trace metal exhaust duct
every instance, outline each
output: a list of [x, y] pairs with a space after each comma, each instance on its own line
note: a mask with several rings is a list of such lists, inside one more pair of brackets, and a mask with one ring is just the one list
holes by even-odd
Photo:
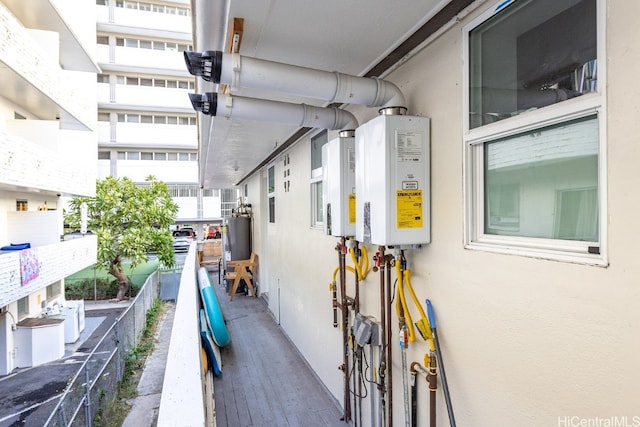
[[355, 130], [358, 126], [358, 121], [350, 112], [334, 107], [319, 107], [302, 104], [298, 104], [238, 96], [233, 96], [211, 92], [201, 94], [188, 94], [194, 109], [207, 115], [243, 119], [266, 121], [300, 126], [334, 130]]
[[201, 53], [185, 51], [184, 58], [189, 72], [208, 81], [227, 84], [231, 86], [274, 91], [333, 102], [364, 105], [371, 107], [407, 109], [404, 96], [398, 87], [392, 83], [373, 77], [360, 77], [334, 72], [319, 70], [217, 51], [205, 51]]

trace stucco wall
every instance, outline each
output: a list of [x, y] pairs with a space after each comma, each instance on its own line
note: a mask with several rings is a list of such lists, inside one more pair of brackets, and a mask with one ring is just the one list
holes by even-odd
[[[636, 360], [640, 351], [640, 288], [636, 246], [640, 197], [636, 196], [640, 161], [638, 88], [633, 82], [640, 65], [640, 30], [634, 19], [640, 12], [639, 3], [617, 0], [607, 1], [606, 87], [607, 151], [600, 161], [607, 161], [608, 217], [600, 219], [607, 224], [608, 267], [597, 267], [464, 249], [464, 220], [462, 114], [462, 27], [487, 7], [483, 6], [385, 77], [400, 86], [408, 101], [409, 113], [431, 117], [432, 195], [432, 243], [425, 248], [407, 253], [414, 288], [421, 301], [429, 297], [434, 304], [456, 421], [462, 426], [542, 426], [575, 425], [582, 420], [627, 417], [627, 423], [640, 422], [637, 386], [640, 382], [640, 368]], [[265, 232], [255, 242], [264, 262], [260, 270], [268, 272], [270, 308], [284, 329], [338, 401], [342, 401], [342, 377], [337, 368], [342, 361], [340, 331], [332, 327], [331, 297], [328, 287], [337, 258], [334, 248], [337, 240], [310, 228], [309, 139], [305, 138], [289, 150], [291, 191], [283, 192], [283, 158], [276, 159], [276, 224], [265, 224], [264, 205], [267, 196], [259, 189], [264, 185], [259, 175], [251, 179], [249, 199], [258, 213], [256, 226]], [[379, 317], [378, 275], [371, 272], [362, 287], [361, 312]], [[394, 424], [403, 424], [402, 387], [400, 373], [400, 351], [394, 347]], [[419, 394], [419, 425], [428, 425], [427, 389], [423, 381]], [[421, 361], [428, 346], [418, 340], [408, 350], [408, 361]], [[441, 389], [438, 393], [438, 424], [447, 425], [448, 421]], [[353, 108], [361, 124], [378, 114], [372, 109]], [[368, 421], [368, 407], [363, 411]]]

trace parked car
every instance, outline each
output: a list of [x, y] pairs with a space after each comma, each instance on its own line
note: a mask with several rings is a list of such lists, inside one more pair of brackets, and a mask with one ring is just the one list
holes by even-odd
[[219, 239], [221, 238], [221, 234], [219, 229], [218, 227], [210, 226], [207, 233], [206, 239]]
[[188, 251], [191, 244], [195, 239], [195, 232], [191, 229], [181, 229], [173, 232], [173, 239], [174, 237], [173, 247], [175, 252], [184, 252]]

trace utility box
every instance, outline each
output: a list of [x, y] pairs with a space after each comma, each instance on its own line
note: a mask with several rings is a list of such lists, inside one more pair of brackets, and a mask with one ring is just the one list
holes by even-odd
[[333, 236], [348, 237], [355, 237], [356, 223], [355, 164], [355, 140], [353, 136], [335, 138], [322, 146], [323, 182], [322, 186], [324, 209], [324, 227], [325, 233]]
[[429, 244], [431, 239], [430, 226], [430, 120], [424, 117], [382, 114], [357, 128], [355, 135], [356, 157], [356, 239], [360, 242], [383, 246], [395, 246]]

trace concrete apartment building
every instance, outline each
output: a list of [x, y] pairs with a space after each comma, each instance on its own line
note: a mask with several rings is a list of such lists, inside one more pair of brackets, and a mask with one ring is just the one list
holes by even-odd
[[61, 320], [38, 319], [45, 312], [60, 313], [59, 308], [64, 301], [64, 277], [95, 263], [97, 242], [94, 235], [62, 242], [63, 224], [61, 197], [95, 195], [97, 139], [95, 81], [98, 70], [95, 53], [95, 25], [84, 17], [93, 15], [95, 6], [87, 2], [47, 1], [26, 2], [9, 0], [0, 2], [0, 145], [0, 245], [3, 249], [0, 253], [0, 375], [6, 375], [16, 368], [34, 366], [63, 356], [66, 330]]
[[[97, 61], [101, 71], [97, 76], [98, 96], [98, 177], [125, 176], [141, 184], [150, 173], [168, 184], [172, 195], [180, 207], [177, 219], [181, 222], [197, 222], [205, 218], [219, 218], [223, 215], [221, 189], [201, 189], [199, 184], [197, 119], [189, 101], [188, 93], [193, 92], [195, 83], [184, 67], [183, 51], [191, 49], [191, 9], [189, 1], [150, 2], [119, 0], [97, 0]], [[222, 196], [229, 196], [223, 212], [228, 214], [236, 202], [235, 192], [223, 192]]]

